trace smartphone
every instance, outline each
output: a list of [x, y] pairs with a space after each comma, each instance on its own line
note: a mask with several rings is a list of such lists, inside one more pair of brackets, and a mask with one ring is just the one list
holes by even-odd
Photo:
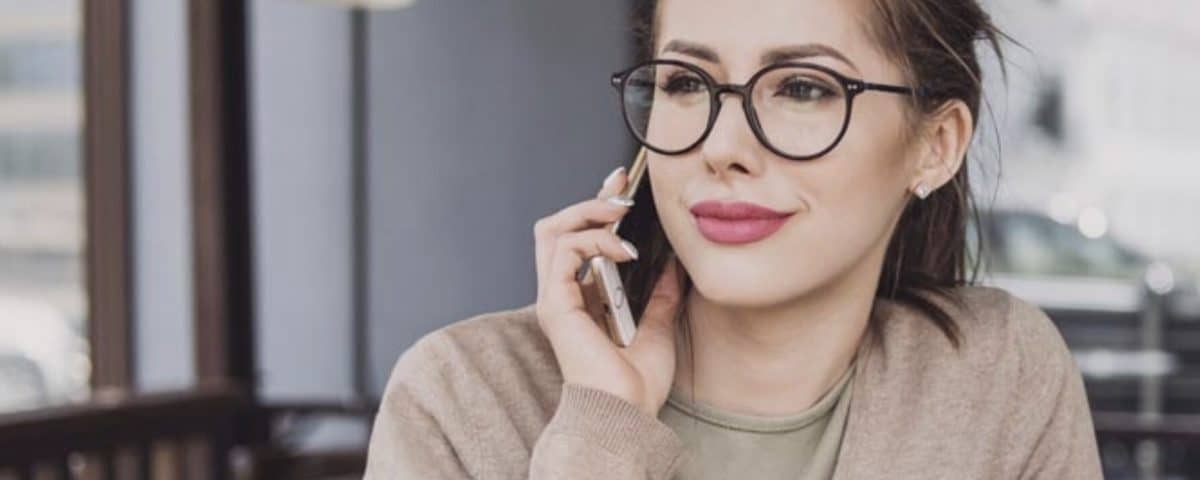
[[[636, 328], [632, 312], [628, 303], [616, 263], [607, 257], [599, 255], [590, 259], [587, 266], [595, 283], [596, 296], [602, 305], [594, 311], [602, 317], [608, 334], [614, 343], [623, 347], [629, 346], [634, 339]], [[646, 165], [646, 150], [643, 146], [638, 152], [633, 163], [628, 169], [626, 185], [619, 195], [627, 199], [633, 199], [645, 175]], [[617, 233], [621, 220], [619, 219], [606, 228], [615, 234]]]

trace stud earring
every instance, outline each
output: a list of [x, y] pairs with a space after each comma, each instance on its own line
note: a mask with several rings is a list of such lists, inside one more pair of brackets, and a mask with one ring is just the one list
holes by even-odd
[[919, 183], [915, 188], [915, 193], [920, 199], [924, 200], [928, 196], [930, 192], [929, 193], [928, 187], [926, 187], [924, 183]]

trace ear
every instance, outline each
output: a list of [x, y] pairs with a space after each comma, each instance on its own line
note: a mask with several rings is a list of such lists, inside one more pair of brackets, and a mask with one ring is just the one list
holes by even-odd
[[967, 105], [962, 100], [953, 99], [947, 101], [926, 119], [919, 142], [923, 148], [918, 148], [914, 174], [909, 185], [909, 190], [916, 193], [918, 185], [923, 184], [927, 192], [932, 192], [951, 180], [961, 167], [973, 133], [974, 120]]

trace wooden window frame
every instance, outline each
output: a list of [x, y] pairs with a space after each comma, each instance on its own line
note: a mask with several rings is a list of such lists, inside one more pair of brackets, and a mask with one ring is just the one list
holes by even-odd
[[134, 386], [132, 299], [133, 254], [131, 244], [130, 120], [129, 73], [129, 0], [87, 0], [80, 2], [82, 10], [83, 92], [84, 123], [82, 128], [83, 148], [84, 221], [86, 226], [85, 255], [85, 286], [88, 305], [88, 334], [93, 368], [91, 378], [92, 391], [100, 396], [110, 391], [126, 391]]
[[197, 382], [200, 386], [231, 383], [251, 390], [257, 385], [255, 358], [251, 180], [249, 136], [247, 57], [247, 5], [239, 0], [189, 0], [188, 5], [192, 200], [195, 306], [195, 351]]
[[[252, 232], [248, 120], [246, 6], [238, 0], [188, 0], [188, 40], [191, 198], [192, 206], [195, 331], [194, 352], [198, 385], [231, 383], [250, 388], [256, 383], [254, 354]], [[84, 123], [82, 131], [86, 238], [85, 259], [89, 341], [91, 347], [93, 392], [99, 395], [135, 390], [134, 295], [134, 254], [132, 244], [132, 200], [130, 0], [82, 0]]]

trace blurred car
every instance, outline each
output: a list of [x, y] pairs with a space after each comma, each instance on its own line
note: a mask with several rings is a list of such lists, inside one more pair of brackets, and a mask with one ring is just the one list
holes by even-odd
[[[1048, 310], [1083, 311], [1110, 314], [1135, 314], [1143, 311], [1147, 293], [1163, 295], [1167, 316], [1180, 320], [1200, 321], [1200, 296], [1193, 273], [1178, 265], [1156, 260], [1117, 241], [1107, 234], [1092, 238], [1083, 234], [1075, 224], [1061, 223], [1036, 211], [996, 210], [981, 216], [984, 238], [984, 260], [990, 274], [990, 281]], [[969, 238], [975, 237], [974, 225], [970, 224]]]
[[87, 340], [71, 324], [68, 317], [49, 304], [16, 297], [0, 296], [0, 413], [32, 408], [79, 399], [87, 394], [90, 365]]

